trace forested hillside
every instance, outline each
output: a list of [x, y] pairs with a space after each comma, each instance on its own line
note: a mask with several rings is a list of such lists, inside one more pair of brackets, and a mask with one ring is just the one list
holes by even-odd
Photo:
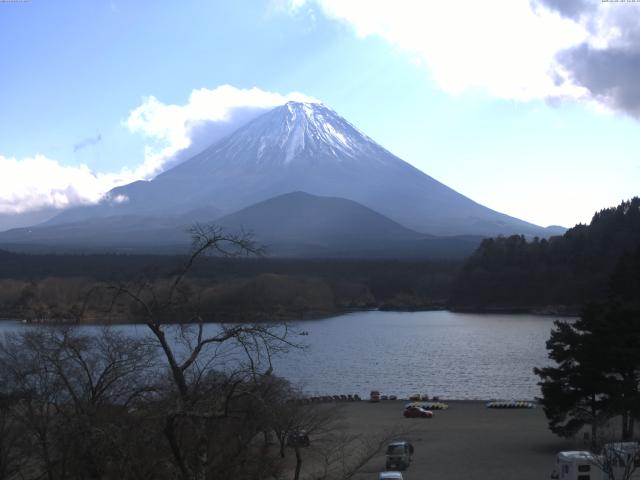
[[632, 261], [637, 262], [637, 252], [640, 247], [640, 198], [636, 197], [615, 207], [596, 212], [589, 225], [580, 224], [569, 230], [562, 236], [528, 241], [522, 236], [501, 237], [484, 240], [461, 270], [452, 287], [451, 306], [457, 309], [486, 310], [541, 310], [574, 312], [585, 302], [604, 298], [609, 290], [609, 277], [618, 264], [631, 268]]
[[[372, 308], [405, 309], [440, 308], [446, 304], [451, 283], [461, 263], [455, 262], [378, 260], [234, 258], [202, 257], [193, 267], [189, 285], [197, 294], [200, 311], [207, 320], [240, 321], [295, 319], [324, 316], [346, 311]], [[160, 285], [173, 275], [186, 260], [186, 256], [120, 255], [33, 255], [0, 251], [0, 318], [30, 318], [46, 321], [76, 318], [68, 313], [78, 311], [83, 305], [88, 292], [95, 287], [145, 281]], [[102, 319], [97, 305], [92, 315], [87, 315], [86, 321], [127, 321], [128, 310], [124, 308], [119, 316]]]

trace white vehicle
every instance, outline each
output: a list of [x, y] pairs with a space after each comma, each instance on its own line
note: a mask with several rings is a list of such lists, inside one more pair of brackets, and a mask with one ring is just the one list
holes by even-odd
[[556, 467], [550, 478], [561, 480], [609, 480], [610, 476], [607, 471], [611, 472], [615, 480], [632, 479], [640, 479], [640, 445], [634, 441], [624, 443], [612, 443], [606, 444], [601, 454], [597, 455], [587, 451], [566, 451], [558, 453], [556, 457]]
[[379, 480], [403, 480], [403, 477], [401, 472], [393, 471], [388, 471], [384, 472], [379, 473]]
[[570, 480], [603, 480], [602, 471], [599, 466], [599, 460], [595, 455], [587, 451], [564, 451], [557, 454], [556, 459], [556, 467], [554, 471], [551, 475], [551, 479]]

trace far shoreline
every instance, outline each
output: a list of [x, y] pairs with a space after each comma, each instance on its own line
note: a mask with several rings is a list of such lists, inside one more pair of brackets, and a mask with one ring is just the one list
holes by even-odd
[[[449, 306], [402, 307], [383, 305], [377, 308], [347, 309], [340, 310], [333, 312], [307, 312], [301, 316], [285, 315], [280, 318], [267, 320], [259, 318], [242, 320], [238, 319], [232, 319], [225, 321], [215, 319], [203, 321], [204, 324], [266, 323], [283, 323], [322, 320], [343, 316], [354, 313], [371, 312], [410, 313], [444, 311], [451, 313], [489, 315], [530, 315], [544, 317], [554, 316], [566, 318], [579, 316], [579, 310], [571, 307], [491, 307], [473, 308]], [[146, 325], [142, 322], [113, 320], [109, 321], [96, 321], [32, 320], [13, 314], [0, 314], [0, 322], [15, 322], [33, 325], [66, 326], [76, 325], [83, 326]], [[175, 322], [171, 325], [179, 325], [181, 322]]]

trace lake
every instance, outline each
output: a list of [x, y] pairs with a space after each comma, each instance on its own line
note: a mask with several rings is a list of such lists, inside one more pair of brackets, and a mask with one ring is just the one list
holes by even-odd
[[[443, 311], [413, 312], [393, 312], [369, 311], [347, 314], [320, 320], [290, 322], [298, 330], [309, 334], [298, 338], [309, 347], [303, 351], [293, 351], [274, 361], [275, 372], [299, 385], [309, 395], [357, 394], [367, 397], [370, 390], [377, 389], [382, 393], [406, 397], [413, 393], [423, 393], [448, 399], [532, 399], [540, 394], [532, 368], [549, 364], [545, 344], [556, 317], [519, 314], [472, 314]], [[26, 327], [16, 322], [1, 322], [0, 331], [18, 330]], [[132, 333], [146, 334], [145, 326], [126, 325], [117, 327]]]

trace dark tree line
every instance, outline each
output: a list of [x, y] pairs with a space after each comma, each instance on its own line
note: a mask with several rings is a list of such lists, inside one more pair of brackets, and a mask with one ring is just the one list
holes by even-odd
[[[200, 311], [207, 321], [248, 321], [281, 320], [322, 317], [354, 309], [364, 309], [385, 306], [402, 309], [444, 305], [449, 295], [449, 287], [459, 265], [455, 263], [367, 260], [323, 260], [246, 258], [229, 258], [213, 256], [200, 259], [194, 264], [186, 281], [197, 295]], [[78, 320], [78, 315], [66, 316], [76, 305], [76, 311], [83, 304], [86, 292], [95, 285], [121, 283], [143, 277], [158, 288], [180, 269], [187, 257], [168, 257], [115, 255], [77, 256], [69, 255], [51, 256], [6, 254], [7, 261], [0, 260], [0, 317], [51, 321]], [[115, 309], [111, 311], [111, 319], [98, 318], [99, 311], [95, 309], [84, 316], [85, 321], [117, 321]], [[99, 300], [94, 295], [91, 306]]]
[[[411, 286], [427, 272], [451, 273], [456, 271], [461, 262], [457, 260], [435, 260], [423, 259], [403, 260], [379, 259], [323, 258], [319, 259], [307, 258], [233, 257], [207, 256], [194, 265], [191, 272], [193, 276], [205, 279], [220, 279], [257, 276], [265, 273], [296, 276], [312, 276], [326, 279], [371, 280], [372, 289], [377, 294], [383, 294], [390, 289], [389, 284], [399, 281], [404, 286]], [[163, 277], [180, 269], [188, 257], [183, 255], [101, 254], [85, 254], [17, 253], [0, 249], [0, 279], [34, 280], [53, 276], [63, 278], [87, 277], [100, 281], [124, 280], [144, 274], [149, 277]]]
[[611, 276], [610, 285], [605, 301], [586, 303], [579, 319], [575, 322], [557, 321], [547, 344], [549, 356], [557, 365], [534, 370], [541, 377], [542, 403], [552, 431], [560, 436], [572, 437], [585, 427], [589, 427], [592, 448], [597, 448], [604, 429], [608, 430], [613, 418], [618, 424], [618, 433], [612, 441], [627, 441], [636, 439], [635, 424], [640, 418], [640, 247], [634, 253], [621, 258]]
[[617, 206], [597, 212], [589, 225], [579, 225], [569, 230], [562, 236], [528, 241], [522, 236], [501, 237], [485, 240], [462, 268], [452, 286], [451, 305], [456, 308], [487, 309], [538, 309], [548, 306], [564, 306], [577, 311], [586, 301], [605, 300], [610, 276], [617, 264], [626, 256], [631, 255], [640, 245], [640, 198], [636, 197]]

